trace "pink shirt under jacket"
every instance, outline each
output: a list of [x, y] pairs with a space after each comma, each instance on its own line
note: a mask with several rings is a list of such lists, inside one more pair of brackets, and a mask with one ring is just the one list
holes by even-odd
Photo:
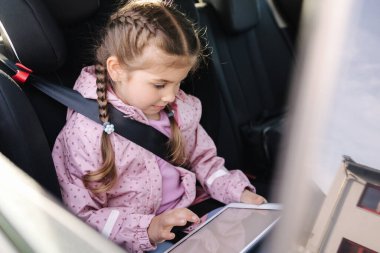
[[[160, 171], [155, 155], [141, 147], [119, 135], [114, 133], [110, 135], [115, 152], [115, 159], [118, 177], [118, 182], [112, 189], [105, 193], [95, 195], [85, 188], [81, 179], [86, 172], [97, 170], [100, 166], [102, 161], [100, 147], [100, 139], [103, 129], [101, 125], [75, 112], [69, 110], [66, 124], [58, 136], [52, 153], [61, 189], [63, 200], [69, 209], [87, 223], [118, 244], [124, 247], [131, 252], [141, 252], [151, 250], [156, 247], [149, 242], [147, 229], [156, 212], [160, 206], [162, 198], [162, 184]], [[181, 91], [176, 96], [175, 115], [186, 145], [185, 147], [190, 161], [191, 171], [178, 167], [185, 193], [175, 208], [187, 207], [194, 201], [196, 193], [196, 178], [211, 197], [224, 203], [239, 202], [242, 191], [247, 187], [254, 191], [254, 188], [244, 174], [238, 170], [228, 171], [224, 166], [224, 160], [216, 155], [216, 149], [213, 142], [199, 123], [201, 115], [201, 105], [198, 99]], [[80, 92], [86, 98], [96, 99], [96, 80], [93, 66], [84, 68], [75, 84], [74, 89]], [[110, 90], [108, 94], [108, 101], [127, 116], [141, 122], [148, 124], [148, 120], [139, 109], [125, 104]]]

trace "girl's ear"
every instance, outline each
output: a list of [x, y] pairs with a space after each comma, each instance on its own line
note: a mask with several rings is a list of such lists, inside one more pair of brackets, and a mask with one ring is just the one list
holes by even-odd
[[110, 77], [114, 82], [116, 82], [120, 81], [123, 73], [123, 71], [122, 67], [119, 62], [116, 56], [111, 56], [107, 59], [106, 63], [107, 65], [107, 70]]

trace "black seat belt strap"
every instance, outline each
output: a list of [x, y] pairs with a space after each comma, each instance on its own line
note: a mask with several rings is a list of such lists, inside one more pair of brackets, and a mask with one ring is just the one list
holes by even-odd
[[[98, 104], [95, 100], [87, 99], [83, 97], [80, 93], [70, 88], [49, 82], [31, 73], [22, 72], [29, 70], [26, 68], [20, 70], [18, 66], [0, 54], [0, 69], [7, 73], [10, 76], [19, 81], [23, 78], [23, 82], [27, 82], [31, 84], [36, 88], [55, 100], [79, 113], [100, 124], [102, 124], [99, 118]], [[124, 116], [125, 115], [110, 104], [108, 108], [111, 120], [111, 122], [115, 128], [115, 132], [142, 147], [146, 149], [165, 160], [169, 161], [170, 155], [167, 143], [169, 138], [154, 128], [150, 126]], [[24, 75], [28, 75], [26, 79]]]
[[[139, 145], [166, 160], [168, 159], [169, 152], [167, 150], [167, 145], [168, 137], [163, 134], [154, 128], [150, 126], [124, 116], [123, 113], [116, 109], [116, 108], [109, 104], [108, 108], [111, 121], [115, 128], [115, 132], [133, 142]], [[79, 92], [64, 86], [61, 86], [45, 81], [38, 77], [31, 75], [29, 78], [29, 82], [35, 87], [50, 97], [68, 107], [100, 124], [102, 124], [99, 118], [98, 104], [95, 100], [87, 99], [82, 96]]]

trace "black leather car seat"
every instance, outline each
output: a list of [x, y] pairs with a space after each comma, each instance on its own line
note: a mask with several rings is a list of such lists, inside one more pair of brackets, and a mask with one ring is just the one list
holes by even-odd
[[[205, 4], [197, 5], [200, 18], [199, 25], [207, 27], [207, 35], [213, 54], [208, 68], [214, 77], [216, 89], [213, 93], [220, 98], [227, 112], [226, 116], [233, 124], [231, 128], [234, 133], [236, 145], [229, 148], [230, 152], [225, 152], [228, 158], [237, 149], [239, 153], [235, 155], [236, 165], [247, 172], [267, 180], [271, 178], [275, 162], [276, 149], [280, 139], [279, 126], [286, 111], [287, 95], [290, 88], [290, 83], [294, 58], [293, 46], [277, 24], [267, 0], [205, 0]], [[275, 133], [263, 140], [263, 132], [269, 126]], [[218, 148], [226, 149], [231, 141], [222, 139], [218, 144]], [[267, 148], [262, 146], [263, 141], [269, 141], [274, 144]], [[271, 154], [270, 161], [261, 158]], [[206, 99], [203, 107], [208, 107]], [[227, 136], [222, 132], [218, 132], [222, 136]], [[221, 119], [220, 126], [224, 123]]]
[[[51, 155], [51, 148], [58, 133], [65, 122], [66, 108], [60, 104], [26, 84], [18, 86], [5, 72], [0, 72], [0, 110], [3, 116], [0, 125], [0, 151], [37, 181], [51, 193], [60, 198], [60, 192]], [[21, 63], [29, 68], [35, 73], [62, 85], [74, 85], [65, 74], [65, 64], [67, 64], [67, 46], [64, 35], [55, 18], [53, 18], [45, 4], [39, 0], [0, 0], [0, 33], [3, 39], [0, 53], [4, 54], [9, 59]], [[62, 16], [60, 22], [74, 22], [82, 20], [95, 12], [99, 6], [99, 2], [95, 0], [85, 0], [79, 4], [75, 1], [64, 1], [65, 9], [71, 7], [78, 11], [61, 11]], [[81, 4], [85, 5], [85, 9], [76, 8]], [[64, 12], [70, 15], [66, 20]], [[69, 76], [73, 76], [77, 73], [73, 73]]]

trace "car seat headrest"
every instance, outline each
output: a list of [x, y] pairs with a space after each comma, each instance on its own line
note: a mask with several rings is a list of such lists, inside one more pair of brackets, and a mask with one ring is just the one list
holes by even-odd
[[[66, 56], [66, 47], [63, 35], [56, 21], [53, 17], [44, 3], [39, 0], [0, 0], [0, 32], [4, 40], [4, 44], [7, 48], [7, 52], [12, 52], [13, 55], [6, 55], [10, 58], [20, 62], [35, 72], [42, 73], [46, 73], [54, 71], [61, 67], [65, 60]], [[74, 1], [61, 1], [60, 7], [62, 15], [60, 16], [60, 20], [78, 20], [79, 16], [79, 11], [74, 14], [68, 13], [62, 5], [67, 2], [70, 3]], [[84, 13], [82, 8], [82, 15], [88, 15], [88, 12]], [[81, 1], [77, 1], [78, 5], [82, 6]], [[98, 2], [98, 0], [90, 0], [93, 2]], [[49, 2], [50, 7], [53, 2]], [[46, 2], [53, 0], [44, 0]]]
[[215, 9], [220, 19], [223, 23], [225, 31], [231, 33], [236, 33], [243, 32], [253, 27], [258, 23], [259, 17], [258, 9], [256, 0], [205, 0], [205, 2], [212, 5]]
[[56, 19], [59, 24], [66, 25], [70, 25], [80, 21], [92, 15], [98, 9], [100, 4], [99, 0], [63, 0], [65, 1], [59, 0], [43, 0], [46, 6], [54, 18]]

